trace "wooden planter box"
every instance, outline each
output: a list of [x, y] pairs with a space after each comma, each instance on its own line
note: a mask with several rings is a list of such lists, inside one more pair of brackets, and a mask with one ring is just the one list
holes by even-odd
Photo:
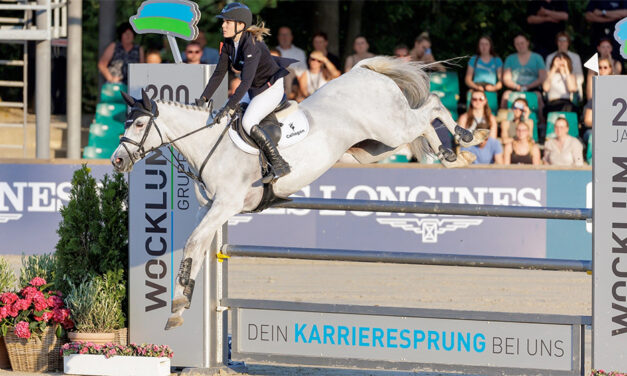
[[64, 357], [64, 374], [92, 375], [111, 376], [170, 376], [170, 359], [165, 357], [161, 358], [151, 357], [125, 356], [113, 356], [107, 359], [104, 355], [87, 355], [75, 354]]

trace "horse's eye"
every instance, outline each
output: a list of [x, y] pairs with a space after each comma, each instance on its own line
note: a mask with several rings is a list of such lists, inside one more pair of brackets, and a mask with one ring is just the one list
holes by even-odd
[[144, 125], [144, 123], [142, 122], [137, 122], [136, 124], [136, 128], [142, 128]]

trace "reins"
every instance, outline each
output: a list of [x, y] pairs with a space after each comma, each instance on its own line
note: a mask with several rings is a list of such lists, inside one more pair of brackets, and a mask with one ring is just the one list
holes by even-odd
[[[224, 137], [226, 132], [234, 121], [239, 117], [239, 111], [237, 111], [226, 125], [202, 164], [197, 175], [185, 170], [181, 161], [172, 151], [170, 147], [174, 145], [175, 142], [194, 134], [205, 129], [211, 128], [215, 125], [215, 121], [187, 133], [168, 142], [164, 142], [161, 131], [154, 120], [159, 116], [159, 115], [140, 108], [134, 110], [146, 115], [150, 118], [149, 122], [142, 138], [139, 142], [133, 140], [124, 136], [120, 138], [120, 144], [126, 149], [127, 153], [131, 158], [131, 163], [134, 164], [135, 162], [132, 157], [135, 153], [138, 157], [138, 161], [142, 159], [151, 152], [155, 152], [163, 156], [160, 147], [167, 146], [171, 153], [174, 162], [166, 157], [166, 161], [176, 168], [178, 172], [183, 173], [193, 180], [200, 184], [204, 187], [204, 183], [202, 180], [202, 173], [209, 160]], [[148, 150], [144, 150], [144, 143], [150, 130], [153, 125], [157, 131], [161, 140], [161, 144]], [[129, 143], [138, 147], [138, 151], [134, 153], [130, 152], [125, 143]]]

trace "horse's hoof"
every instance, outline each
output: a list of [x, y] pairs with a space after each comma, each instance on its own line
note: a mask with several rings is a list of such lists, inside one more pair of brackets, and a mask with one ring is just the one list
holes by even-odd
[[459, 155], [457, 156], [461, 159], [466, 160], [469, 165], [473, 163], [476, 159], [476, 155], [470, 152], [466, 151], [460, 151]]
[[174, 313], [178, 312], [180, 309], [189, 307], [191, 303], [187, 297], [183, 296], [184, 297], [178, 297], [173, 300], [172, 301], [172, 305], [171, 312]]
[[445, 160], [448, 162], [454, 162], [457, 160], [457, 156], [452, 150], [448, 149], [442, 145], [440, 145], [439, 148], [438, 158], [441, 160]]
[[183, 324], [184, 320], [181, 316], [174, 316], [169, 318], [168, 319], [168, 320], [165, 327], [165, 330], [169, 330], [176, 327], [180, 326]]
[[476, 141], [477, 139], [477, 144], [482, 142], [488, 139], [489, 137], [489, 130], [487, 129], [475, 129], [473, 133], [473, 137]]

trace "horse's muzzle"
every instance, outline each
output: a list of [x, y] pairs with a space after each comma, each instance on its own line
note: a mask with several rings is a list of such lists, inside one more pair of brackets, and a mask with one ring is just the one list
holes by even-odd
[[124, 156], [122, 152], [116, 150], [111, 157], [111, 162], [116, 172], [129, 172], [132, 168], [131, 158], [128, 156]]

